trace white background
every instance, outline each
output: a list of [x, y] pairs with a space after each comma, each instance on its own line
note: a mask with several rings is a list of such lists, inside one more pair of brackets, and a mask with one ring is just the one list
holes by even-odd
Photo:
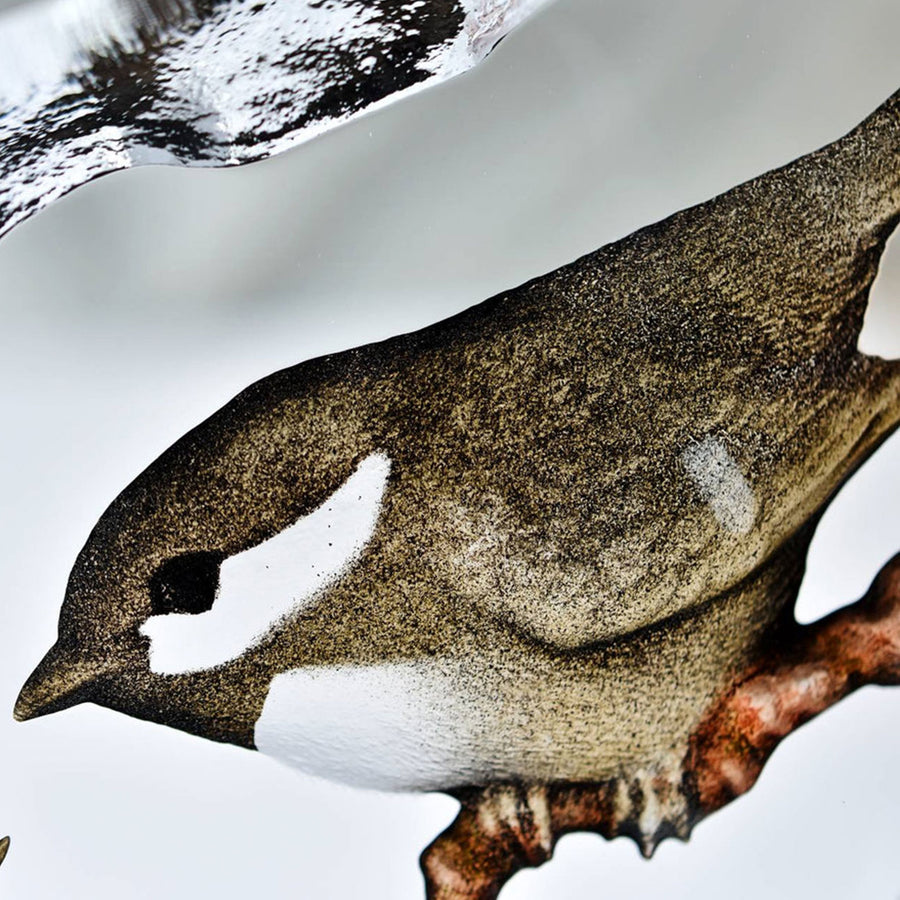
[[[476, 72], [353, 124], [278, 159], [238, 171], [142, 170], [115, 175], [82, 189], [0, 241], [0, 642], [0, 830], [14, 839], [0, 874], [0, 895], [18, 900], [133, 898], [421, 898], [417, 854], [454, 816], [455, 803], [441, 796], [388, 796], [342, 788], [296, 774], [262, 757], [87, 705], [27, 724], [13, 724], [10, 711], [20, 685], [52, 641], [68, 570], [94, 522], [114, 495], [165, 448], [252, 380], [304, 358], [426, 325], [843, 134], [900, 85], [900, 5], [892, 1], [561, 0], [509, 37]], [[502, 900], [533, 898], [886, 898], [900, 898], [900, 726], [900, 692], [867, 688], [800, 731], [779, 748], [754, 791], [700, 826], [688, 846], [667, 842], [647, 865], [630, 842], [579, 835], [563, 839], [550, 865], [514, 877]], [[861, 594], [883, 561], [900, 547], [900, 442], [892, 440], [861, 473], [828, 513], [814, 545], [799, 613], [811, 619]], [[900, 261], [889, 255], [866, 328], [866, 348], [900, 357]]]

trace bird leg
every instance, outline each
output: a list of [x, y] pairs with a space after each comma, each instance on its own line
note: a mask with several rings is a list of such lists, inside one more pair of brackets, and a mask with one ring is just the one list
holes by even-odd
[[647, 769], [594, 784], [496, 785], [457, 794], [462, 806], [456, 820], [421, 855], [429, 900], [495, 900], [506, 881], [522, 867], [537, 866], [549, 859], [557, 839], [572, 831], [594, 831], [609, 839], [621, 834], [635, 838], [645, 856], [650, 856], [659, 841], [672, 835], [686, 840], [694, 824], [752, 787], [771, 753], [787, 734], [864, 684], [900, 685], [900, 554], [884, 565], [864, 598], [806, 627], [795, 623], [777, 628], [762, 646], [755, 662], [738, 675], [718, 700], [713, 703], [689, 739], [687, 753], [673, 764], [660, 763]]

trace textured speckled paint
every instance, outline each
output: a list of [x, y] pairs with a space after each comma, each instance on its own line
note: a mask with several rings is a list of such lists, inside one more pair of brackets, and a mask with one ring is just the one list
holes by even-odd
[[[766, 653], [784, 642], [815, 522], [837, 488], [896, 426], [900, 412], [898, 365], [860, 354], [856, 347], [869, 287], [900, 210], [900, 99], [896, 96], [848, 136], [823, 149], [423, 331], [296, 366], [259, 381], [175, 445], [119, 496], [96, 527], [73, 570], [61, 616], [59, 640], [24, 688], [16, 712], [22, 719], [87, 700], [212, 738], [251, 747], [272, 687], [330, 671], [427, 672], [444, 703], [465, 702], [465, 713], [441, 784], [426, 753], [420, 784], [479, 799], [477, 809], [522, 809], [533, 825], [554, 805], [536, 786], [600, 784], [606, 833], [631, 833], [648, 854], [661, 837], [687, 834], [696, 809], [695, 782], [681, 777], [711, 714]], [[358, 559], [315, 605], [286, 619], [238, 658], [196, 673], [153, 674], [142, 627], [154, 613], [150, 587], [163, 567], [190, 555], [230, 558], [265, 542], [320, 505], [373, 453], [390, 457], [391, 470], [375, 530]], [[398, 738], [428, 721], [406, 679], [382, 678], [399, 692], [385, 701]], [[348, 742], [336, 740], [334, 760], [318, 747], [317, 766], [355, 781]], [[534, 827], [536, 860], [549, 845]], [[524, 794], [513, 803], [496, 785]]]

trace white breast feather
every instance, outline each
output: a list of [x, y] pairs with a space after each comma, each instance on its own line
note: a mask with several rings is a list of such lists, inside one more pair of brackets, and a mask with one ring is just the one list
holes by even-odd
[[434, 790], [477, 781], [483, 768], [483, 749], [475, 735], [471, 698], [460, 692], [459, 672], [442, 671], [441, 661], [432, 659], [367, 666], [349, 665], [296, 669], [277, 676], [272, 683], [253, 737], [258, 750], [305, 772], [355, 786], [388, 790]]

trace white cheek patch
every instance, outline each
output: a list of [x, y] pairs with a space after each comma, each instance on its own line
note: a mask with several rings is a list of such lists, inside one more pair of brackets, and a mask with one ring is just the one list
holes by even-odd
[[472, 700], [460, 695], [459, 679], [441, 671], [435, 660], [364, 666], [350, 665], [302, 668], [282, 673], [273, 680], [253, 737], [258, 750], [305, 772], [355, 786], [387, 790], [433, 790], [478, 779]]
[[731, 534], [746, 535], [752, 528], [756, 519], [757, 505], [752, 488], [736, 462], [731, 456], [722, 439], [707, 436], [699, 442], [691, 445], [682, 453], [682, 462], [702, 498], [710, 507], [719, 524]]
[[256, 644], [283, 618], [313, 604], [358, 558], [374, 533], [390, 471], [390, 459], [380, 452], [367, 457], [348, 480], [317, 509], [265, 542], [226, 559], [221, 565], [218, 595], [210, 611], [195, 615], [175, 613], [150, 617], [139, 630], [150, 639], [150, 669], [157, 674], [179, 674], [206, 669], [231, 661]]

